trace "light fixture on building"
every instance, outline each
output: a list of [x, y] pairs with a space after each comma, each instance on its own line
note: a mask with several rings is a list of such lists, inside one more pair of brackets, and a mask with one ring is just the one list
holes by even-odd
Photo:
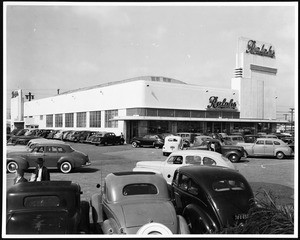
[[100, 94], [104, 95], [103, 94], [102, 89], [101, 91], [100, 89]]
[[145, 85], [148, 87], [149, 87], [149, 84]]
[[208, 92], [208, 90], [205, 91]]
[[235, 95], [235, 93], [232, 94]]

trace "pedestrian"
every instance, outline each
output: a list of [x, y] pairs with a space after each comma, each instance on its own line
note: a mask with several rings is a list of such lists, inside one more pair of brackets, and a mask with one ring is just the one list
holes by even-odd
[[37, 158], [36, 163], [38, 164], [34, 172], [31, 177], [31, 180], [29, 181], [50, 181], [50, 175], [47, 168], [44, 165], [44, 159], [42, 158]]
[[24, 177], [24, 169], [20, 168], [17, 168], [16, 173], [17, 175], [15, 179], [14, 180], [14, 184], [15, 184], [23, 182], [27, 182], [29, 181], [25, 178]]

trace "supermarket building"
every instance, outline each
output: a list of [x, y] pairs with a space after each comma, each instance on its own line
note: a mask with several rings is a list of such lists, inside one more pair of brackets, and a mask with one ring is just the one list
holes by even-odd
[[123, 133], [127, 142], [134, 136], [142, 136], [148, 133], [179, 132], [230, 132], [240, 129], [251, 129], [253, 133], [264, 131], [275, 131], [277, 123], [286, 123], [276, 120], [276, 91], [274, 82], [277, 74], [275, 50], [271, 44], [239, 37], [236, 56], [235, 76], [231, 80], [231, 89], [205, 87], [187, 83], [183, 81], [167, 77], [155, 76], [143, 76], [70, 91], [47, 98], [29, 101], [25, 101], [22, 90], [17, 90], [12, 93], [11, 104], [11, 120], [12, 128], [19, 127], [37, 127], [43, 129], [90, 130], [115, 132], [117, 135]]

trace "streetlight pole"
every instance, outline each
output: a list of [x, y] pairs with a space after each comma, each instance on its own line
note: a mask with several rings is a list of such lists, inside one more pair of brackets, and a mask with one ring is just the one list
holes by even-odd
[[293, 118], [294, 108], [290, 108], [291, 112], [291, 131], [293, 131]]

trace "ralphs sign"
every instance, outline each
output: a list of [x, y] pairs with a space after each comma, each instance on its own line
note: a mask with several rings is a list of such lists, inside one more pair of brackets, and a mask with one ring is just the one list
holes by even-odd
[[257, 42], [258, 41], [250, 40], [249, 40], [247, 44], [246, 54], [247, 53], [253, 54], [257, 55], [264, 56], [272, 58], [275, 58], [275, 50], [274, 50], [272, 45], [265, 46], [267, 45], [263, 43], [259, 45]]
[[222, 101], [218, 101], [218, 97], [216, 96], [211, 96], [209, 99], [209, 101], [210, 105], [207, 105], [207, 109], [229, 109], [236, 110], [236, 102], [232, 99], [228, 102], [226, 98], [225, 97]]

